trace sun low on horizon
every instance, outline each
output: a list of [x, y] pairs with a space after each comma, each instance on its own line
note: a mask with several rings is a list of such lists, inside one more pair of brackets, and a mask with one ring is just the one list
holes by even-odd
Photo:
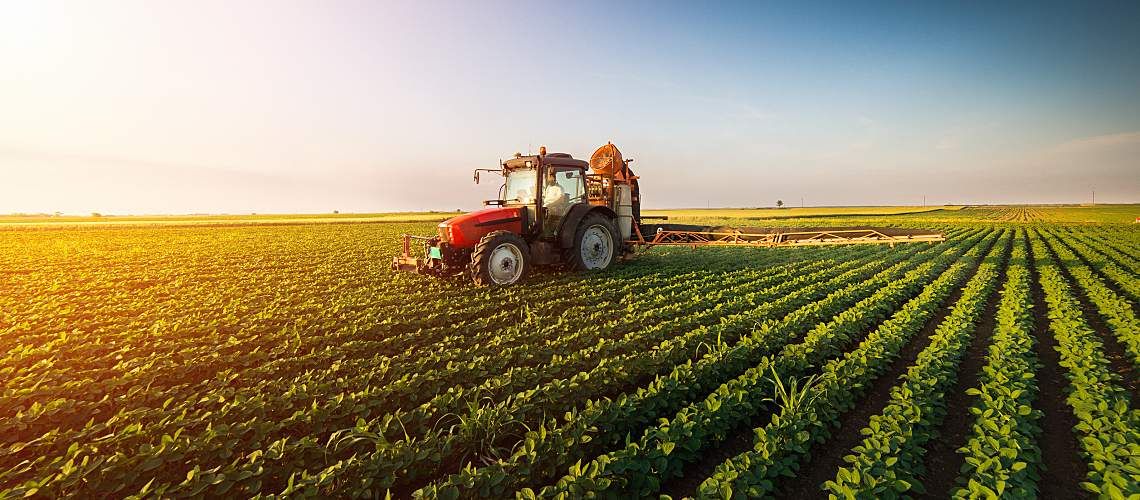
[[534, 152], [541, 145], [580, 157], [611, 140], [637, 159], [654, 193], [645, 202], [657, 208], [772, 205], [776, 199], [806, 199], [812, 206], [937, 204], [1131, 202], [1140, 201], [1135, 159], [1140, 151], [1138, 36], [1127, 20], [1136, 18], [1135, 5], [1007, 5], [996, 9], [943, 5], [862, 8], [832, 5], [730, 4], [706, 8], [677, 3], [620, 5], [492, 2], [150, 2], [122, 0], [96, 3], [75, 1], [7, 2], [0, 8], [0, 52], [6, 75], [0, 82], [1, 213], [112, 213], [127, 214], [363, 212], [472, 209], [489, 193], [469, 181], [471, 169], [492, 167], [516, 152]]

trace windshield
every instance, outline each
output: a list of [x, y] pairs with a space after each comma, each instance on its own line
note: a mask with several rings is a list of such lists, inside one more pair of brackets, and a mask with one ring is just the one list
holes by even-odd
[[505, 184], [504, 201], [513, 204], [531, 204], [535, 202], [536, 171], [533, 169], [517, 169], [508, 171]]

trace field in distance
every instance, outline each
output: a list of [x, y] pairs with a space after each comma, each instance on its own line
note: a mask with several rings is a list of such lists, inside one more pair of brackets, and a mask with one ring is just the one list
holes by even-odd
[[0, 215], [0, 226], [9, 225], [74, 225], [78, 224], [111, 225], [186, 225], [197, 224], [216, 225], [239, 224], [273, 224], [375, 222], [400, 222], [441, 221], [454, 216], [458, 212], [392, 212], [386, 213], [341, 214], [337, 213], [317, 214], [225, 214], [181, 215], [110, 215], [94, 214], [86, 216], [71, 215], [21, 214]]
[[601, 273], [540, 272], [507, 289], [476, 288], [466, 279], [443, 280], [389, 270], [401, 233], [433, 234], [444, 213], [415, 214], [427, 220], [396, 223], [402, 215], [357, 217], [185, 218], [164, 223], [7, 224], [0, 236], [0, 497], [370, 497], [419, 498], [734, 497], [907, 496], [1124, 497], [1140, 494], [1140, 324], [1136, 319], [1140, 296], [1140, 204], [1090, 207], [972, 207], [890, 215], [834, 214], [758, 220], [750, 211], [680, 211], [670, 216], [727, 225], [856, 225], [922, 227], [945, 232], [945, 243], [787, 248], [656, 248]]
[[[1137, 205], [1108, 205], [1086, 206], [1069, 205], [1025, 206], [867, 206], [833, 207], [666, 209], [644, 210], [643, 214], [649, 216], [665, 216], [673, 220], [723, 223], [727, 221], [740, 225], [820, 225], [823, 221], [817, 219], [831, 219], [840, 224], [854, 224], [861, 218], [873, 219], [880, 216], [895, 216], [885, 220], [890, 224], [902, 225], [911, 220], [928, 223], [991, 221], [1018, 216], [1025, 218], [1019, 222], [1132, 223], [1137, 215]], [[0, 227], [25, 225], [31, 226], [86, 225], [192, 225], [289, 224], [375, 222], [438, 222], [454, 216], [460, 212], [392, 212], [388, 213], [270, 214], [164, 215], [60, 215], [30, 214], [0, 215]]]
[[963, 206], [852, 206], [848, 207], [837, 206], [833, 207], [810, 207], [762, 208], [707, 208], [648, 210], [643, 210], [643, 215], [663, 215], [675, 218], [738, 218], [745, 219], [754, 218], [759, 219], [834, 216], [872, 216], [905, 214], [927, 212], [938, 210], [958, 210]]

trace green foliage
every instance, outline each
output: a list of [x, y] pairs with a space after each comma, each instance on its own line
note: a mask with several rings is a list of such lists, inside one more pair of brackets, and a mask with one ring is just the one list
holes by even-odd
[[806, 458], [813, 444], [827, 439], [833, 426], [837, 425], [841, 414], [854, 406], [871, 381], [881, 375], [898, 355], [902, 348], [932, 317], [939, 306], [966, 277], [969, 262], [977, 262], [984, 247], [980, 246], [967, 252], [964, 261], [955, 264], [866, 337], [856, 348], [824, 364], [817, 383], [812, 387], [812, 403], [800, 415], [781, 410], [766, 427], [757, 429], [752, 450], [732, 458], [718, 466], [715, 473], [702, 483], [698, 491], [700, 498], [743, 498], [773, 494], [779, 477], [796, 473], [799, 463]]
[[898, 498], [911, 492], [925, 493], [920, 477], [923, 471], [923, 446], [936, 436], [937, 428], [946, 414], [942, 396], [956, 381], [959, 363], [975, 332], [975, 327], [994, 288], [999, 272], [1001, 255], [997, 254], [981, 265], [975, 277], [969, 282], [948, 316], [938, 326], [928, 346], [920, 353], [899, 384], [892, 389], [890, 401], [881, 413], [872, 417], [868, 426], [860, 431], [866, 437], [845, 459], [850, 465], [839, 470], [834, 479], [822, 485], [835, 498]]
[[[600, 456], [582, 469], [573, 469], [555, 484], [542, 489], [539, 494], [544, 497], [575, 496], [586, 493], [611, 497], [645, 496], [658, 493], [662, 481], [678, 475], [684, 465], [697, 460], [708, 447], [725, 439], [730, 431], [763, 408], [765, 398], [773, 398], [767, 376], [773, 369], [783, 377], [793, 376], [825, 360], [828, 355], [837, 352], [858, 333], [880, 321], [884, 312], [888, 312], [922, 291], [931, 279], [947, 268], [981, 237], [975, 237], [966, 245], [948, 249], [931, 261], [919, 265], [900, 279], [887, 279], [882, 283], [869, 282], [877, 291], [850, 306], [840, 306], [844, 291], [838, 291], [815, 305], [831, 320], [821, 324], [814, 321], [801, 326], [795, 322], [795, 314], [773, 325], [769, 332], [789, 331], [785, 339], [795, 338], [791, 333], [804, 328], [803, 343], [787, 345], [778, 355], [762, 357], [742, 374], [721, 385], [704, 399], [684, 407], [671, 418], [662, 419], [657, 426], [646, 429], [641, 438], [616, 451]], [[808, 433], [796, 433], [795, 438], [800, 441], [789, 446], [801, 447], [812, 438]], [[599, 486], [599, 479], [604, 479], [604, 487]], [[663, 453], [666, 446], [671, 452]]]
[[1058, 342], [1058, 347], [1070, 386], [1068, 401], [1078, 421], [1075, 429], [1081, 449], [1089, 466], [1087, 480], [1081, 484], [1087, 491], [1111, 498], [1140, 494], [1140, 426], [1140, 411], [1132, 409], [1129, 395], [1119, 384], [1119, 376], [1111, 371], [1100, 340], [1084, 320], [1079, 301], [1073, 296], [1071, 288], [1040, 236], [1033, 239], [1031, 249], [1047, 304], [1051, 331]]
[[992, 498], [998, 496], [1013, 498], [1036, 498], [1041, 456], [1037, 441], [1041, 432], [1036, 423], [1042, 413], [1032, 407], [1038, 391], [1036, 376], [1039, 366], [1035, 352], [1029, 272], [1024, 238], [1019, 238], [1013, 252], [996, 319], [996, 325], [986, 364], [980, 376], [980, 386], [967, 392], [976, 398], [970, 410], [975, 419], [967, 444], [957, 452], [963, 454], [965, 464], [953, 495], [960, 498]]
[[[432, 232], [433, 224], [323, 224], [169, 227], [111, 226], [108, 220], [84, 228], [0, 229], [0, 448], [0, 497], [428, 497], [651, 496], [761, 414], [752, 449], [721, 464], [699, 489], [699, 497], [769, 496], [808, 456], [954, 290], [967, 285], [952, 327], [939, 329], [941, 361], [923, 356], [908, 376], [943, 388], [966, 326], [995, 277], [993, 257], [1005, 247], [993, 225], [1008, 229], [1036, 222], [992, 221], [996, 208], [891, 216], [889, 223], [942, 227], [950, 238], [944, 245], [866, 246], [793, 249], [658, 249], [605, 273], [540, 275], [524, 286], [494, 292], [451, 281], [392, 273], [386, 266], [402, 232]], [[1042, 269], [1055, 334], [1062, 342], [1082, 444], [1091, 471], [1084, 488], [1108, 496], [1128, 492], [1135, 475], [1135, 416], [1074, 303], [1056, 297], [1080, 292], [1127, 347], [1131, 341], [1137, 246], [1125, 227], [1052, 227], [1035, 249], [1061, 260]], [[1011, 302], [1025, 278], [1016, 244], [994, 342], [1002, 341], [1002, 359], [992, 349], [977, 397], [977, 444], [967, 455], [999, 454], [963, 473], [963, 491], [1030, 491], [1039, 471], [1030, 410], [1036, 379], [1005, 376], [1033, 365], [1017, 329], [1027, 312]], [[882, 486], [883, 496], [919, 491], [917, 452], [938, 415], [928, 411], [930, 391], [914, 385], [900, 390], [897, 419], [874, 424], [889, 438], [880, 467], [836, 476], [852, 493]], [[827, 224], [819, 219], [787, 219], [780, 224]]]

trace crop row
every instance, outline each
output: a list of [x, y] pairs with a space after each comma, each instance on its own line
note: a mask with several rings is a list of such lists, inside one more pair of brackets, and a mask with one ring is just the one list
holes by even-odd
[[813, 444], [825, 441], [842, 413], [852, 408], [870, 382], [881, 375], [897, 357], [900, 349], [929, 321], [954, 288], [960, 286], [973, 259], [967, 258], [932, 283], [864, 339], [855, 349], [825, 364], [817, 379], [809, 379], [804, 391], [784, 401], [766, 426], [756, 428], [752, 449], [725, 461], [698, 487], [699, 498], [746, 498], [774, 494], [779, 476], [795, 474], [801, 461], [807, 458]]
[[[93, 380], [83, 380], [82, 370], [60, 369], [50, 364], [37, 363], [32, 367], [25, 370], [29, 375], [23, 378], [31, 380], [37, 388], [56, 390], [59, 384], [55, 384], [49, 376], [70, 377], [78, 377], [74, 383], [61, 389], [67, 397], [81, 398], [93, 393], [97, 394], [100, 387], [110, 388], [100, 401], [112, 410], [125, 406], [146, 402], [142, 389], [147, 389], [146, 394], [155, 394], [158, 399], [153, 402], [150, 409], [161, 415], [176, 415], [181, 412], [175, 412], [163, 402], [190, 405], [195, 408], [220, 398], [205, 398], [200, 400], [196, 397], [185, 398], [173, 397], [182, 394], [199, 394], [217, 391], [230, 398], [235, 395], [226, 393], [225, 388], [238, 385], [246, 379], [245, 375], [256, 375], [249, 370], [244, 370], [243, 363], [249, 359], [255, 359], [266, 353], [258, 345], [240, 344], [240, 348], [246, 351], [234, 356], [230, 351], [238, 348], [230, 342], [219, 342], [215, 336], [206, 336], [202, 342], [215, 344], [205, 351], [212, 352], [213, 356], [205, 355], [198, 359], [187, 359], [178, 347], [195, 343], [195, 337], [150, 336], [149, 332], [145, 335], [137, 335], [141, 341], [151, 345], [165, 346], [172, 351], [155, 356], [136, 345], [123, 346], [123, 349], [110, 352], [117, 358], [128, 354], [140, 358], [134, 350], [143, 351], [141, 359], [151, 359], [144, 364], [136, 366], [119, 368], [118, 364], [128, 361], [110, 361], [117, 365], [105, 375]], [[161, 367], [155, 365], [155, 361], [166, 361], [172, 359], [178, 364], [188, 365], [196, 369], [200, 367], [216, 370], [221, 369], [219, 380], [210, 379], [205, 383], [190, 383], [173, 389], [162, 387], [161, 383], [149, 377]], [[59, 400], [45, 399], [43, 394], [37, 394], [32, 407], [38, 406], [45, 411], [30, 411], [33, 415], [41, 417], [45, 424], [58, 426], [68, 424], [68, 419], [59, 410], [64, 406], [56, 403], [70, 403], [71, 399]], [[99, 330], [80, 334], [60, 335], [59, 342], [88, 343], [103, 341], [116, 335], [104, 335]], [[99, 407], [82, 409], [76, 412], [78, 425], [82, 425], [90, 419], [100, 423], [106, 422], [108, 413]], [[118, 417], [120, 428], [129, 428], [137, 422], [132, 415], [118, 414], [111, 417], [112, 421]], [[137, 334], [126, 318], [115, 318], [120, 321], [119, 331]], [[14, 409], [19, 412], [21, 407], [19, 403], [6, 398], [2, 406], [4, 410]], [[285, 339], [275, 339], [270, 335], [263, 334], [262, 338], [270, 339], [266, 342], [274, 345], [273, 341], [286, 340], [286, 344], [292, 344], [291, 334]], [[23, 369], [18, 363], [9, 363], [10, 357], [3, 364], [4, 370]], [[11, 330], [4, 331], [7, 339], [10, 334], [17, 334], [23, 327], [24, 323], [19, 323], [13, 327], [16, 333]], [[326, 379], [333, 380], [338, 363], [333, 363], [333, 373], [324, 374]], [[89, 441], [85, 439], [72, 439], [69, 437], [60, 439], [66, 448], [68, 441]], [[204, 299], [203, 307], [208, 309], [212, 302]], [[132, 383], [132, 379], [136, 374], [145, 377]], [[150, 431], [154, 431], [151, 422], [144, 421]], [[140, 302], [145, 303], [147, 298], [143, 296], [136, 296]], [[5, 378], [4, 382], [11, 386], [12, 378]], [[31, 441], [43, 442], [42, 435]], [[169, 267], [176, 269], [182, 264], [174, 265], [167, 263]], [[162, 313], [171, 313], [160, 307], [156, 309]], [[61, 358], [55, 362], [66, 363], [69, 361]], [[157, 439], [160, 435], [152, 434], [150, 439]], [[101, 432], [93, 436], [101, 437], [106, 434]], [[62, 346], [49, 346], [54, 350]], [[6, 396], [12, 395], [6, 388]], [[4, 423], [12, 422], [5, 417]], [[297, 354], [285, 352], [281, 355]], [[4, 432], [8, 436], [16, 433]], [[155, 391], [150, 392], [153, 383]], [[118, 267], [108, 267], [117, 271]], [[6, 458], [16, 454], [6, 454]], [[192, 294], [187, 298], [196, 298]], [[326, 312], [335, 313], [334, 309]], [[242, 269], [233, 270], [240, 273]], [[361, 332], [354, 331], [358, 336]], [[192, 322], [195, 317], [186, 322]], [[238, 378], [238, 373], [244, 376]], [[13, 356], [19, 355], [8, 352]]]
[[1140, 413], [1132, 409], [1128, 394], [1119, 384], [1119, 377], [1111, 371], [1100, 340], [1083, 318], [1079, 302], [1073, 297], [1071, 289], [1040, 238], [1036, 237], [1031, 242], [1032, 254], [1048, 307], [1050, 331], [1057, 340], [1061, 366], [1065, 368], [1069, 384], [1067, 400], [1078, 422], [1075, 431], [1079, 436], [1078, 442], [1089, 467], [1087, 478], [1081, 485], [1093, 493], [1109, 497], [1123, 497], [1140, 493], [1140, 431], [1136, 428], [1140, 420]]
[[838, 470], [833, 480], [824, 483], [823, 488], [839, 498], [896, 498], [912, 492], [925, 493], [920, 477], [924, 471], [924, 446], [937, 435], [937, 430], [945, 416], [944, 393], [954, 385], [958, 375], [958, 367], [1000, 274], [1004, 255], [997, 255], [991, 260], [983, 263], [949, 314], [935, 331], [928, 346], [919, 354], [915, 362], [891, 391], [889, 402], [880, 414], [872, 416], [869, 425], [859, 432], [866, 437], [852, 450], [853, 454], [844, 459], [851, 464]]
[[699, 487], [698, 496], [705, 498], [744, 498], [771, 495], [777, 490], [779, 476], [794, 474], [799, 468], [799, 464], [808, 457], [813, 444], [825, 441], [843, 413], [854, 407], [871, 381], [881, 376], [898, 356], [900, 351], [934, 315], [938, 308], [963, 281], [976, 256], [964, 259], [925, 288], [922, 293], [908, 302], [872, 332], [854, 349], [824, 365], [818, 376], [799, 393], [782, 402], [768, 424], [755, 430], [752, 449], [725, 461]]
[[[126, 454], [112, 459], [109, 464], [96, 463], [107, 456], [104, 452], [91, 451], [92, 456], [84, 458], [81, 450], [71, 450], [55, 461], [63, 467], [73, 460], [80, 464], [86, 458], [90, 465], [53, 479], [64, 488], [72, 477], [82, 477], [84, 472], [99, 471], [100, 477], [89, 481], [105, 481], [110, 484], [131, 484], [130, 476], [138, 467], [153, 467], [154, 473], [163, 476], [186, 476], [185, 470], [171, 469], [171, 465], [180, 462], [180, 456], [195, 456], [198, 463], [209, 463], [209, 457], [216, 456], [228, 463], [226, 467], [202, 467], [204, 471], [228, 469], [255, 470], [263, 463], [269, 471], [278, 470], [272, 462], [280, 453], [269, 453], [269, 450], [318, 447], [314, 450], [320, 457], [328, 453], [313, 437], [323, 432], [329, 435], [344, 427], [333, 422], [337, 415], [312, 407], [298, 409], [284, 424], [304, 432], [305, 438], [290, 442], [287, 436], [260, 446], [242, 445], [243, 442], [252, 443], [282, 423], [253, 416], [247, 420], [228, 420], [234, 423], [225, 426], [213, 425], [214, 421], [208, 421], [206, 431], [193, 434], [186, 434], [176, 430], [158, 442], [144, 445], [133, 453], [127, 448]], [[137, 428], [129, 427], [117, 439], [137, 439], [157, 435], [152, 432], [142, 434]], [[314, 462], [299, 460], [312, 455], [289, 453], [289, 462], [304, 465]], [[247, 400], [225, 400], [233, 408], [256, 407]], [[244, 483], [254, 490], [259, 489], [261, 477], [246, 477]], [[252, 464], [234, 463], [250, 452], [241, 450], [254, 450]], [[203, 474], [201, 481], [214, 481], [214, 476]], [[304, 419], [304, 426], [288, 423], [292, 420]], [[324, 432], [318, 424], [322, 421], [330, 422]], [[233, 477], [241, 476], [242, 472], [234, 472]], [[305, 387], [299, 387], [300, 391], [309, 392]], [[263, 477], [273, 477], [269, 472]], [[178, 413], [167, 413], [176, 417]]]
[[1125, 270], [1108, 257], [1103, 243], [1089, 241], [1085, 238], [1067, 238], [1065, 234], [1057, 236], [1084, 261], [1110, 281], [1114, 285], [1120, 289], [1134, 305], [1140, 302], [1140, 280], [1136, 280], [1136, 273]]
[[[745, 289], [732, 299], [709, 308], [720, 323], [708, 325], [686, 319], [653, 325], [617, 342], [604, 339], [610, 334], [602, 330], [592, 330], [596, 340], [590, 348], [555, 360], [548, 365], [512, 369], [473, 388], [453, 387], [413, 410], [386, 415], [384, 420], [362, 427], [358, 434], [379, 431], [378, 435], [387, 440], [406, 443], [400, 446], [422, 447], [439, 446], [428, 458], [438, 467], [463, 454], [487, 455], [501, 452], [486, 436], [465, 434], [463, 427], [470, 421], [478, 422], [490, 415], [503, 415], [523, 423], [541, 421], [545, 415], [555, 415], [572, 409], [582, 393], [612, 391], [627, 384], [634, 384], [639, 373], [649, 373], [660, 361], [648, 358], [646, 354], [677, 354], [683, 346], [700, 347], [693, 342], [696, 335], [709, 335], [712, 330], [725, 337], [735, 334], [733, 327], [747, 317], [806, 300], [800, 293], [810, 294], [816, 280], [841, 279], [870, 271], [879, 264], [872, 262], [856, 267], [857, 261], [835, 266], [831, 269], [789, 279], [783, 283], [748, 293]], [[687, 338], [674, 338], [676, 333], [688, 329], [695, 335]], [[421, 435], [432, 445], [412, 441]], [[660, 344], [675, 348], [662, 350]]]
[[[8, 231], [0, 242], [0, 436], [0, 496], [354, 496], [439, 497], [574, 496], [595, 488], [602, 497], [648, 493], [689, 494], [715, 463], [752, 439], [755, 448], [724, 463], [696, 493], [700, 496], [780, 495], [779, 476], [794, 473], [875, 378], [906, 363], [890, 362], [917, 341], [914, 337], [965, 280], [997, 237], [992, 224], [949, 213], [891, 219], [895, 223], [946, 230], [949, 242], [941, 245], [827, 247], [796, 249], [657, 249], [605, 273], [538, 274], [522, 286], [494, 291], [389, 271], [386, 256], [397, 251], [397, 233], [432, 230], [428, 224]], [[1113, 334], [1135, 359], [1137, 238], [1131, 227], [1035, 225], [1043, 254], [1069, 295], [1071, 318], [1093, 328], [1060, 344], [1095, 359], [1069, 361], [1094, 366], [1116, 350]], [[1013, 355], [1026, 350], [998, 320], [993, 339], [1007, 357], [990, 356], [977, 388], [975, 436], [982, 448], [966, 448], [960, 496], [979, 496], [1005, 480], [1005, 495], [1031, 490], [1024, 476], [1038, 470], [1024, 433], [994, 435], [998, 408], [1019, 412], [1033, 394], [1035, 379], [996, 381], [997, 374], [1027, 371]], [[1068, 394], [1090, 412], [1076, 433], [1086, 449], [1091, 435], [1104, 448], [1137, 441], [1106, 414], [1139, 423], [1119, 379], [1107, 365], [1085, 373], [1128, 404], [1120, 411], [1087, 405], [1101, 396]], [[1083, 449], [1091, 471], [1087, 488], [1108, 497], [1114, 493], [1094, 471], [1114, 471], [1113, 487], [1137, 480], [1134, 446], [1097, 462]], [[773, 383], [806, 384], [804, 405], [793, 411]], [[1006, 288], [1025, 278], [1016, 247]], [[606, 461], [596, 486], [587, 470]], [[1008, 449], [1025, 445], [1011, 463]]]
[[1013, 251], [996, 317], [996, 325], [985, 365], [980, 376], [980, 385], [968, 392], [978, 397], [970, 410], [975, 419], [966, 445], [957, 451], [964, 455], [964, 467], [953, 495], [958, 498], [991, 498], [1004, 495], [1014, 498], [1032, 498], [1037, 496], [1037, 484], [1041, 478], [1041, 453], [1037, 443], [1041, 430], [1037, 424], [1042, 412], [1032, 407], [1038, 392], [1036, 373], [1040, 366], [1034, 348], [1033, 316], [1026, 243], [1020, 236]]
[[[265, 372], [263, 376], [272, 377], [276, 374], [259, 365], [270, 361], [270, 368], [294, 373], [328, 365], [333, 355], [350, 358], [359, 353], [407, 353], [426, 340], [438, 338], [452, 347], [468, 338], [442, 328], [444, 323], [432, 317], [437, 313], [419, 314], [423, 308], [431, 308], [445, 303], [425, 302], [414, 305], [405, 305], [401, 313], [384, 314], [384, 308], [373, 312], [383, 316], [409, 317], [395, 321], [388, 319], [359, 323], [353, 318], [338, 318], [339, 304], [326, 304], [322, 315], [337, 318], [330, 328], [324, 328], [321, 335], [310, 335], [310, 328], [298, 323], [296, 316], [289, 325], [268, 325], [257, 323], [255, 327], [235, 332], [223, 348], [223, 353], [234, 340], [244, 349], [254, 348], [244, 356], [259, 362], [248, 367]], [[87, 360], [101, 368], [86, 371], [72, 365], [65, 384], [51, 378], [39, 378], [38, 390], [27, 395], [41, 401], [60, 394], [99, 400], [105, 393], [97, 385], [85, 391], [75, 391], [79, 384], [98, 381], [113, 373], [124, 383], [138, 376], [141, 384], [165, 385], [164, 380], [184, 382], [178, 378], [185, 375], [183, 363], [148, 365], [146, 369], [115, 373], [125, 367], [105, 368], [97, 357]], [[464, 319], [463, 308], [469, 309], [481, 320], [464, 326], [474, 332], [494, 332], [495, 319], [501, 320], [521, 309], [511, 306], [513, 294], [508, 294], [505, 300], [497, 300], [490, 314], [484, 301], [470, 300], [448, 309], [450, 322]], [[649, 276], [632, 275], [638, 280], [627, 280], [628, 288], [608, 286], [605, 282], [597, 283], [601, 297], [591, 298], [614, 300], [673, 282], [671, 277], [657, 273]], [[571, 306], [593, 305], [583, 292], [590, 289], [567, 285], [566, 294], [546, 297], [541, 288], [532, 295], [540, 300], [533, 306], [533, 314], [546, 315], [546, 306], [564, 310]], [[185, 362], [200, 358], [209, 359], [208, 353], [218, 351], [217, 339], [205, 335], [202, 339], [177, 339], [182, 347], [177, 360]], [[134, 357], [143, 357], [162, 344], [148, 334], [129, 342], [113, 353], [128, 352]], [[168, 330], [179, 330], [178, 325], [158, 320], [149, 328], [156, 337], [164, 338]], [[50, 342], [38, 345], [38, 349], [57, 350], [65, 346]], [[19, 376], [5, 379], [5, 388], [18, 387]], [[26, 363], [35, 358], [28, 352], [12, 353]], [[263, 338], [265, 342], [245, 338], [247, 330]], [[8, 394], [8, 402], [18, 409], [21, 401]], [[251, 317], [272, 313], [276, 308], [271, 306]], [[297, 351], [313, 351], [316, 355], [297, 357]], [[294, 304], [287, 310], [307, 318]], [[65, 377], [62, 372], [45, 372], [48, 376]], [[18, 364], [1, 363], [8, 372]], [[339, 303], [349, 300], [338, 294], [334, 300]], [[245, 368], [243, 360], [236, 360], [239, 368]], [[383, 331], [383, 335], [369, 335], [373, 331]], [[623, 269], [615, 275], [627, 277]], [[528, 303], [520, 303], [520, 307], [532, 308]], [[440, 335], [429, 335], [436, 328]], [[383, 296], [388, 294], [381, 290], [376, 295]], [[103, 341], [113, 336], [101, 335]], [[509, 325], [514, 321], [498, 321]], [[43, 391], [55, 389], [55, 393]]]
[[[689, 365], [686, 361], [721, 344], [728, 345], [759, 324], [798, 310], [802, 322], [820, 321], [819, 307], [812, 303], [824, 297], [824, 302], [834, 302], [854, 294], [868, 293], [898, 271], [905, 263], [895, 264], [869, 281], [865, 281], [898, 256], [889, 256], [886, 263], [876, 262], [832, 280], [812, 283], [770, 302], [760, 302], [742, 314], [730, 315], [714, 328], [703, 328], [690, 331], [651, 350], [634, 352], [622, 357], [607, 360], [596, 369], [518, 395], [503, 412], [543, 432], [548, 429], [547, 438], [537, 436], [535, 444], [526, 446], [507, 461], [506, 468], [515, 469], [512, 475], [496, 471], [501, 465], [494, 464], [479, 477], [524, 477], [532, 481], [563, 468], [566, 464], [612, 445], [660, 414], [677, 407], [702, 386], [694, 384], [677, 385], [675, 381], [692, 379], [657, 375], [663, 370]], [[419, 473], [412, 469], [403, 474], [383, 471], [394, 462], [379, 451], [369, 459], [333, 465], [337, 476], [380, 477], [380, 485], [362, 484], [360, 488], [387, 488], [383, 478], [395, 476], [389, 481], [398, 488], [405, 480], [414, 484]], [[547, 445], [562, 445], [573, 441], [577, 446], [565, 448], [566, 453], [541, 452]], [[655, 376], [659, 379], [650, 383], [648, 392], [639, 390], [630, 397], [622, 396], [623, 392], [634, 389]], [[771, 347], [747, 342], [747, 335], [740, 351], [753, 352]], [[570, 411], [562, 425], [545, 415], [558, 415]], [[303, 485], [321, 484], [319, 475], [306, 477]], [[829, 296], [828, 292], [847, 283], [859, 283], [846, 286]], [[453, 434], [444, 439], [442, 443], [455, 442]], [[481, 413], [494, 412], [495, 408], [484, 408]], [[608, 395], [621, 396], [615, 400], [606, 399]], [[539, 451], [528, 452], [528, 447]]]
[[[181, 401], [163, 407], [160, 400], [144, 411], [120, 411], [113, 419], [90, 426], [84, 433], [55, 434], [54, 439], [42, 439], [25, 454], [45, 455], [51, 442], [61, 443], [54, 448], [57, 453], [66, 449], [66, 443], [86, 439], [85, 435], [100, 436], [114, 431], [108, 428], [115, 420], [156, 426], [164, 416], [181, 415], [180, 419], [157, 427], [164, 432], [173, 432], [172, 425], [189, 431], [203, 427], [210, 422], [239, 422], [255, 417], [272, 420], [285, 420], [296, 410], [311, 407], [318, 394], [330, 405], [367, 404], [378, 410], [390, 411], [399, 407], [394, 405], [402, 400], [392, 392], [398, 388], [420, 389], [418, 397], [430, 397], [436, 390], [427, 391], [423, 380], [407, 381], [393, 380], [389, 368], [393, 360], [378, 361], [374, 357], [362, 360], [375, 363], [371, 370], [354, 369], [353, 363], [346, 361], [331, 362], [331, 371], [337, 378], [328, 377], [329, 371], [314, 372], [306, 371], [291, 379], [282, 380], [269, 378], [254, 386], [254, 393], [223, 386], [211, 390], [226, 397], [204, 401]], [[463, 373], [459, 368], [478, 364], [491, 357], [488, 353], [470, 352], [472, 360], [458, 366], [447, 360], [440, 360], [430, 355], [421, 355], [423, 359], [438, 360], [438, 366], [427, 366], [422, 372], [428, 375], [451, 376], [456, 381], [472, 377], [470, 372]], [[789, 278], [791, 265], [773, 268], [774, 275], [763, 279], [764, 275], [752, 272], [733, 274], [727, 282], [732, 283], [736, 280], [750, 280], [764, 284]], [[59, 408], [42, 407], [38, 413], [34, 407], [27, 414], [30, 421], [37, 418], [51, 422], [66, 420]], [[343, 386], [366, 386], [365, 390], [344, 394]], [[26, 425], [25, 419], [13, 419], [7, 423], [10, 428]], [[820, 264], [812, 263], [802, 267], [807, 269], [824, 267], [831, 262], [824, 260]], [[366, 416], [360, 409], [347, 422]], [[244, 372], [243, 376], [256, 378], [257, 369]], [[169, 397], [169, 392], [155, 390], [156, 397]], [[541, 346], [536, 346], [532, 359], [542, 354]], [[80, 411], [76, 418], [87, 418], [79, 407], [71, 411]], [[658, 317], [636, 317], [641, 320], [662, 320]], [[500, 350], [499, 357], [512, 360], [510, 356]], [[441, 351], [445, 353], [466, 352], [461, 349]], [[136, 400], [145, 399], [146, 394], [134, 394]], [[492, 345], [484, 347], [489, 351], [501, 346]], [[667, 307], [655, 311], [669, 311]], [[676, 316], [684, 313], [674, 311]]]
[[583, 465], [572, 467], [568, 475], [537, 493], [542, 496], [579, 496], [583, 494], [602, 494], [608, 496], [642, 496], [658, 492], [662, 481], [678, 476], [684, 466], [699, 459], [706, 450], [725, 440], [731, 430], [748, 421], [763, 407], [764, 397], [771, 397], [767, 374], [772, 371], [793, 377], [839, 353], [864, 330], [876, 324], [892, 311], [917, 294], [939, 274], [946, 270], [968, 247], [946, 254], [932, 262], [924, 264], [848, 309], [838, 308], [829, 310], [827, 316], [832, 319], [809, 329], [801, 343], [788, 346], [775, 356], [763, 356], [740, 375], [724, 383], [705, 398], [686, 406], [672, 418], [646, 430], [640, 439]]
[[1097, 251], [1102, 253], [1125, 269], [1134, 273], [1140, 273], [1140, 256], [1136, 250], [1127, 248], [1123, 241], [1115, 238], [1110, 238], [1098, 232], [1081, 232], [1082, 236], [1092, 245], [1096, 245]]
[[[793, 294], [763, 305], [748, 315], [727, 319], [719, 328], [695, 330], [651, 350], [600, 365], [598, 369], [522, 394], [503, 412], [509, 416], [530, 415], [522, 421], [537, 431], [527, 432], [523, 447], [504, 463], [491, 464], [484, 468], [463, 470], [452, 482], [473, 487], [475, 492], [490, 487], [498, 491], [509, 487], [502, 483], [525, 484], [541, 480], [576, 460], [605, 449], [641, 427], [707, 389], [709, 379], [724, 376], [706, 356], [695, 366], [700, 375], [692, 375], [694, 366], [689, 359], [714, 345], [731, 345], [730, 341], [753, 327], [754, 323], [781, 310], [788, 312], [800, 308], [793, 316], [797, 322], [809, 325], [819, 321], [823, 305], [851, 301], [861, 294], [869, 293], [900, 270], [901, 262], [868, 282], [861, 282], [857, 275], [847, 274], [839, 283], [857, 282], [832, 293], [822, 303], [811, 304], [838, 283], [815, 283]], [[426, 473], [392, 467], [400, 462], [378, 449], [367, 459], [356, 459], [330, 466], [323, 478], [346, 477], [377, 478], [378, 485], [364, 481], [357, 487], [364, 492], [415, 482], [420, 475], [431, 477], [431, 468]], [[772, 343], [758, 343], [749, 335], [730, 351], [736, 355], [728, 359], [762, 355]], [[638, 388], [644, 378], [671, 366], [674, 371], [666, 375], [660, 375], [643, 388], [627, 395], [620, 392]], [[321, 485], [322, 476], [313, 473], [302, 482], [312, 491]], [[568, 410], [564, 425], [542, 415], [556, 415]], [[456, 438], [452, 435], [441, 441], [448, 444]], [[619, 395], [616, 400], [607, 399], [607, 394]], [[492, 412], [494, 408], [484, 408], [483, 413]], [[762, 321], [759, 332], [766, 330]], [[445, 443], [434, 449], [446, 448]]]
[[1137, 319], [1132, 304], [1118, 295], [1103, 282], [1089, 267], [1084, 265], [1072, 251], [1051, 234], [1043, 233], [1043, 238], [1047, 246], [1061, 262], [1066, 272], [1073, 277], [1075, 283], [1094, 307], [1124, 347], [1135, 367], [1140, 369], [1140, 323]]

